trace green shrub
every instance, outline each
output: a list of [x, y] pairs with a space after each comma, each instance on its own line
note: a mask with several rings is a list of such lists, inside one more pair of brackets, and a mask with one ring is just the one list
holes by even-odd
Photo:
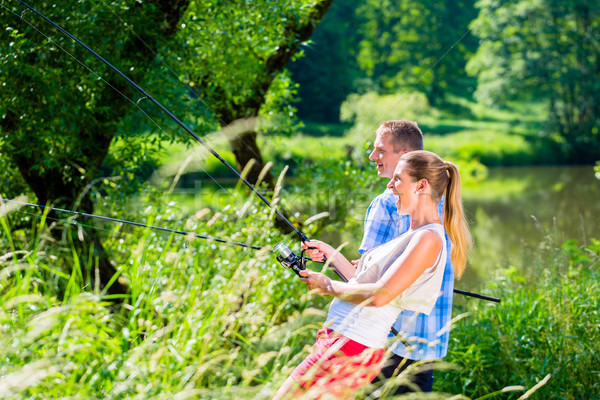
[[[589, 246], [579, 246], [576, 241], [566, 241], [560, 249], [548, 248], [544, 242], [538, 252], [539, 263], [535, 276], [523, 276], [513, 268], [507, 269], [504, 277], [490, 284], [491, 290], [503, 298], [500, 305], [471, 301], [463, 309], [469, 314], [452, 329], [450, 349], [446, 361], [456, 364], [457, 370], [436, 373], [436, 388], [451, 393], [461, 392], [470, 397], [478, 397], [507, 386], [514, 385], [533, 386], [546, 376], [551, 375], [546, 385], [538, 390], [535, 398], [556, 399], [598, 399], [600, 395], [600, 311], [600, 303], [598, 295], [600, 288], [600, 241], [592, 239]], [[503, 398], [518, 398], [515, 394], [505, 394]]]
[[419, 122], [426, 118], [435, 118], [437, 114], [436, 110], [429, 106], [426, 96], [422, 93], [418, 92], [389, 95], [380, 95], [374, 92], [370, 92], [362, 95], [356, 94], [350, 94], [341, 106], [340, 116], [341, 122], [351, 122], [355, 125], [350, 129], [349, 134], [355, 142], [360, 143], [372, 139], [375, 132], [381, 123], [387, 120], [400, 119]]

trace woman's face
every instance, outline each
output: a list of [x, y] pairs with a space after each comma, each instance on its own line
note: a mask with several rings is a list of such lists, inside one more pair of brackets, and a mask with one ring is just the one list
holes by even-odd
[[417, 189], [420, 184], [406, 172], [406, 162], [400, 160], [387, 187], [392, 190], [394, 194], [398, 196], [399, 198], [396, 204], [397, 210], [400, 215], [410, 214], [411, 211], [415, 209], [418, 197]]

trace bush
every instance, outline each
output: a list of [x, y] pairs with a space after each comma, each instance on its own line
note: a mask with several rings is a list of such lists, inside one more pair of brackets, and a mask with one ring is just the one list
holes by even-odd
[[[536, 275], [524, 277], [514, 268], [507, 268], [504, 276], [490, 285], [491, 290], [503, 298], [500, 305], [470, 301], [464, 310], [469, 314], [452, 329], [450, 349], [446, 360], [457, 365], [457, 370], [439, 372], [436, 376], [436, 388], [451, 393], [459, 392], [475, 398], [507, 386], [516, 385], [532, 387], [547, 375], [552, 375], [546, 385], [538, 390], [537, 397], [548, 399], [598, 399], [600, 392], [600, 312], [600, 302], [597, 294], [600, 290], [600, 241], [592, 239], [589, 246], [579, 246], [576, 241], [566, 241], [560, 249], [549, 248], [545, 242], [538, 251], [539, 262]], [[515, 398], [519, 396], [506, 394], [504, 398]]]
[[342, 105], [341, 108], [340, 118], [342, 122], [352, 122], [354, 125], [349, 132], [356, 142], [363, 142], [366, 140], [370, 140], [381, 123], [387, 120], [399, 119], [413, 121], [422, 121], [424, 116], [428, 118], [435, 118], [437, 111], [428, 105], [428, 101], [424, 94], [419, 92], [390, 95], [380, 95], [374, 92], [370, 92], [362, 95], [356, 94], [349, 95]]

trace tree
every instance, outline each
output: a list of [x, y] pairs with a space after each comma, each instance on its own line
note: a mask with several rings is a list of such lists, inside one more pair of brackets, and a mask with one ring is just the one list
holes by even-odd
[[[204, 104], [209, 108], [220, 125], [226, 126], [239, 119], [254, 117], [272, 112], [267, 103], [268, 95], [289, 96], [294, 89], [287, 73], [283, 72], [286, 65], [298, 51], [301, 44], [309, 38], [331, 4], [333, 0], [307, 0], [281, 1], [266, 0], [254, 1], [237, 1], [222, 0], [210, 2], [195, 2], [191, 5], [180, 35], [185, 41], [187, 78]], [[251, 130], [242, 133], [230, 141], [231, 149], [236, 159], [237, 166], [241, 171], [251, 160], [255, 161], [247, 176], [250, 182], [256, 182], [265, 164], [256, 141], [257, 130]], [[263, 180], [271, 190], [275, 186], [270, 171]], [[273, 93], [273, 86], [278, 93]]]
[[[54, 32], [31, 12], [23, 12], [23, 18], [31, 21], [32, 26], [19, 19], [22, 10], [14, 8], [14, 16], [4, 10], [0, 17], [4, 28], [0, 34], [3, 43], [8, 44], [0, 54], [1, 83], [0, 100], [1, 153], [15, 166], [39, 203], [80, 210], [90, 213], [94, 210], [88, 189], [93, 182], [108, 152], [121, 120], [130, 109], [130, 104], [125, 101], [119, 92], [131, 98], [134, 90], [125, 81], [108, 78], [107, 84], [98, 81], [100, 76], [114, 76], [106, 72], [108, 67], [101, 64], [65, 36]], [[69, 21], [69, 30], [86, 43], [98, 43], [100, 37], [106, 54], [110, 48], [111, 59], [138, 81], [143, 78], [159, 43], [174, 34], [178, 28], [178, 22], [188, 5], [186, 0], [173, 1], [157, 0], [144, 2], [111, 2], [110, 8], [128, 16], [134, 30], [114, 30], [114, 15], [101, 3], [72, 1], [64, 7], [55, 7], [54, 2], [39, 2], [35, 7], [54, 21]], [[99, 261], [100, 285], [105, 286], [116, 272], [106, 256], [100, 241], [94, 232], [88, 232], [89, 237]], [[127, 288], [117, 281], [109, 288], [109, 293], [125, 293]], [[35, 26], [42, 32], [51, 32], [49, 39], [37, 32]], [[85, 255], [88, 249], [80, 248], [80, 254]], [[91, 73], [83, 64], [89, 66], [96, 73]], [[67, 52], [78, 58], [82, 63], [69, 56]]]
[[479, 49], [468, 65], [468, 71], [478, 78], [477, 98], [492, 103], [501, 103], [510, 99], [533, 99], [547, 101], [549, 113], [545, 134], [563, 143], [566, 160], [578, 163], [590, 163], [596, 161], [600, 153], [600, 41], [600, 3], [584, 0], [569, 1], [549, 0], [524, 1], [510, 0], [498, 1], [484, 0], [479, 3], [480, 11], [478, 18], [472, 23], [473, 31], [482, 40]]
[[[477, 15], [473, 0], [439, 0], [423, 2], [412, 0], [354, 0], [335, 5], [314, 38], [314, 46], [306, 50], [307, 58], [300, 61], [298, 67], [293, 68], [294, 78], [300, 83], [302, 102], [298, 107], [306, 112], [315, 108], [313, 104], [323, 104], [331, 110], [335, 107], [329, 103], [337, 98], [337, 109], [346, 96], [351, 93], [378, 92], [382, 94], [392, 94], [401, 90], [418, 90], [424, 92], [432, 106], [444, 100], [445, 93], [470, 94], [469, 88], [475, 83], [464, 71], [465, 64], [476, 48], [477, 42], [468, 29], [468, 24]], [[316, 88], [309, 91], [305, 88], [314, 83], [316, 75], [318, 84]], [[323, 69], [333, 76], [328, 82], [321, 78], [329, 76]], [[321, 100], [320, 96], [330, 96], [330, 101]], [[310, 116], [320, 114], [316, 109]]]

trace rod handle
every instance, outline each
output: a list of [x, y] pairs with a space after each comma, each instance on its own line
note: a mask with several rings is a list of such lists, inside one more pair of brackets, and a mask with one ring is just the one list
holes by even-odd
[[496, 297], [488, 296], [480, 294], [457, 289], [454, 289], [454, 293], [460, 294], [465, 296], [472, 297], [476, 298], [493, 302], [500, 303], [502, 299]]

